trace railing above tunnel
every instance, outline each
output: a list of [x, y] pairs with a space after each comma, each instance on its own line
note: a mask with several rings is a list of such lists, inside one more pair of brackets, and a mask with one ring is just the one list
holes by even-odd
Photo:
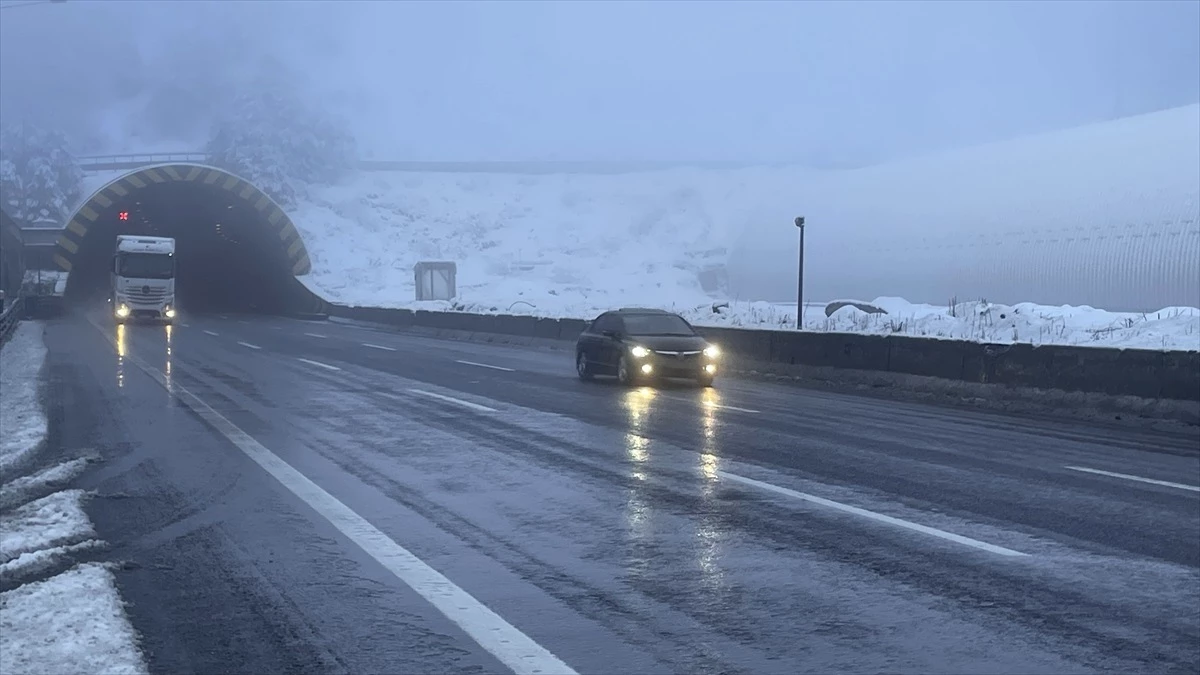
[[[487, 173], [521, 175], [566, 174], [586, 174], [601, 175], [634, 173], [682, 168], [729, 170], [757, 166], [753, 163], [709, 161], [710, 162], [642, 161], [624, 162], [610, 161], [438, 161], [359, 159], [356, 164], [358, 170], [368, 172], [467, 173]], [[75, 157], [83, 172], [131, 170], [162, 163], [189, 163], [210, 164], [210, 156], [203, 152], [180, 152], [176, 153], [134, 153]]]
[[102, 155], [75, 157], [76, 161], [83, 172], [123, 170], [130, 170], [157, 164], [172, 163], [206, 163], [210, 157], [207, 153], [199, 152], [182, 152], [178, 153], [157, 153]]

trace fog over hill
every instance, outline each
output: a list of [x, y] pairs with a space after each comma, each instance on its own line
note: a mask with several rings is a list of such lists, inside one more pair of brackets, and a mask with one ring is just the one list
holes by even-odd
[[142, 3], [103, 1], [27, 4], [5, 0], [0, 32], [0, 118], [6, 123], [23, 120], [67, 133], [77, 153], [200, 148], [213, 122], [256, 82], [271, 80], [333, 117], [342, 118], [367, 156], [443, 160], [698, 160], [785, 161], [821, 167], [859, 165], [1189, 104], [1200, 100], [1200, 50], [1196, 38], [1200, 4], [1177, 2], [1100, 3], [878, 3], [868, 13], [859, 5], [827, 3], [549, 3], [207, 2]]

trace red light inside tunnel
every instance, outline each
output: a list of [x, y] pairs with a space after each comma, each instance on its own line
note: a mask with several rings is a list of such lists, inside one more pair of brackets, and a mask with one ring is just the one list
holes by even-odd
[[126, 221], [128, 220], [129, 214], [127, 211], [123, 211], [118, 214], [118, 216], [119, 220]]

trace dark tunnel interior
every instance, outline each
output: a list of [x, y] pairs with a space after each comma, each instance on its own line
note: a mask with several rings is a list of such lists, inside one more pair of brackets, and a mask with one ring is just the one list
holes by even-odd
[[313, 311], [320, 301], [295, 277], [277, 225], [272, 225], [250, 202], [229, 191], [199, 182], [176, 181], [147, 185], [103, 208], [95, 208], [100, 216], [89, 227], [74, 257], [65, 294], [68, 303], [92, 305], [107, 302], [110, 290], [110, 269], [118, 234], [174, 237], [176, 241], [176, 303], [182, 313], [243, 313], [288, 314]]

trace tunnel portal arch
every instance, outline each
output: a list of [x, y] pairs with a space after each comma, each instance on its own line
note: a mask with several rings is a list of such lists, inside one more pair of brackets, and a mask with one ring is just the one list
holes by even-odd
[[195, 183], [225, 190], [250, 205], [263, 216], [262, 222], [276, 233], [280, 249], [289, 261], [293, 275], [302, 276], [311, 272], [311, 261], [300, 234], [289, 217], [273, 199], [249, 181], [223, 169], [196, 163], [169, 163], [144, 167], [122, 175], [94, 191], [72, 214], [58, 240], [53, 258], [56, 264], [67, 273], [70, 285], [70, 273], [89, 230], [103, 211], [114, 203], [148, 187], [165, 183]]

